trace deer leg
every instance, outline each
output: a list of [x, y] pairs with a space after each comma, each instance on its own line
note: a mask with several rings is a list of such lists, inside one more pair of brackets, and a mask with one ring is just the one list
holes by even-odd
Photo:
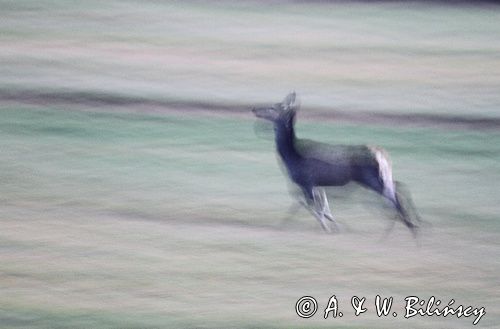
[[321, 192], [323, 207], [323, 212], [326, 218], [331, 221], [334, 222], [333, 216], [331, 212], [326, 194], [325, 190], [322, 187]]
[[321, 188], [322, 199], [323, 205], [323, 213], [325, 217], [326, 218], [331, 221], [334, 227], [335, 231], [340, 231], [339, 227], [331, 212], [326, 194], [325, 189], [323, 188]]
[[313, 208], [313, 213], [321, 225], [323, 229], [329, 233], [331, 232], [331, 230], [325, 221], [325, 212], [324, 214], [325, 206], [324, 201], [327, 198], [323, 198], [322, 192], [322, 188], [313, 188], [313, 204], [314, 210]]
[[324, 214], [323, 209], [321, 192], [318, 188], [314, 187], [300, 186], [303, 192], [307, 203], [306, 207], [313, 215], [318, 221], [322, 227], [326, 232], [331, 232], [331, 230], [326, 223]]
[[396, 197], [395, 204], [396, 202], [396, 207], [404, 224], [409, 228], [415, 238], [417, 237], [418, 230], [419, 228], [420, 218], [414, 206], [408, 191], [406, 190], [401, 182], [396, 182]]
[[[384, 197], [394, 207], [397, 212], [402, 223], [408, 227], [415, 238], [416, 236], [418, 227], [411, 220], [407, 210], [400, 202], [400, 193], [398, 193], [398, 188], [396, 190], [396, 195], [393, 197], [383, 194], [384, 186], [382, 181], [379, 176], [377, 171], [372, 168], [367, 168], [363, 173], [360, 181], [359, 182], [363, 185], [375, 191]], [[389, 232], [392, 230], [392, 226], [390, 226], [387, 231]], [[401, 183], [397, 183], [396, 187], [400, 187]]]

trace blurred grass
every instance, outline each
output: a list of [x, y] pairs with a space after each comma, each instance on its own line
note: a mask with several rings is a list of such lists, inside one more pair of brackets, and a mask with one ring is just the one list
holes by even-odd
[[193, 100], [216, 103], [247, 104], [275, 98], [293, 89], [299, 91], [308, 107], [341, 108], [348, 111], [369, 110], [397, 113], [432, 113], [498, 117], [500, 75], [499, 42], [500, 12], [495, 6], [453, 6], [411, 3], [310, 3], [278, 2], [265, 4], [258, 2], [209, 2], [109, 1], [105, 3], [88, 1], [2, 1], [0, 28], [0, 88], [11, 90], [79, 90], [158, 99]]
[[[306, 323], [294, 314], [293, 305], [298, 298], [309, 293], [324, 303], [335, 292], [347, 309], [351, 295], [393, 294], [402, 309], [404, 296], [412, 294], [432, 295], [487, 307], [484, 323], [495, 323], [499, 316], [495, 309], [498, 262], [497, 178], [500, 171], [498, 134], [487, 132], [331, 124], [307, 121], [297, 123], [300, 136], [331, 142], [360, 143], [367, 140], [384, 146], [392, 153], [396, 178], [408, 184], [423, 218], [434, 226], [424, 230], [420, 249], [401, 224], [385, 243], [376, 243], [387, 223], [384, 214], [377, 211], [379, 200], [371, 193], [361, 192], [330, 200], [337, 218], [350, 229], [341, 235], [323, 235], [314, 219], [304, 211], [286, 224], [282, 220], [291, 201], [286, 189], [286, 183], [275, 161], [273, 141], [255, 137], [252, 119], [184, 115], [75, 111], [56, 109], [20, 107], [2, 110], [0, 180], [2, 229], [0, 234], [2, 265], [2, 322], [7, 326], [70, 327], [249, 327], [329, 327], [333, 324], [318, 315]], [[402, 326], [409, 320], [396, 319], [382, 322], [371, 314], [364, 318], [347, 317], [333, 321], [349, 328]], [[467, 327], [470, 321], [431, 318], [414, 320], [410, 324], [423, 327], [450, 324]], [[449, 273], [461, 273], [451, 281]], [[462, 154], [473, 151], [468, 158]]]
[[[402, 319], [404, 297], [411, 295], [427, 298], [434, 295], [445, 303], [454, 298], [459, 304], [487, 307], [480, 326], [494, 328], [500, 321], [498, 285], [499, 260], [498, 179], [500, 172], [500, 135], [496, 129], [437, 128], [432, 126], [335, 121], [327, 109], [401, 114], [430, 113], [446, 116], [499, 117], [499, 9], [488, 6], [455, 6], [390, 3], [331, 3], [189, 2], [0, 1], [0, 296], [0, 322], [3, 328], [356, 328], [418, 328], [471, 328], [473, 319], [437, 318]], [[256, 136], [252, 114], [234, 113], [163, 106], [146, 106], [118, 100], [133, 97], [155, 101], [234, 105], [273, 102], [295, 87], [304, 97], [296, 128], [299, 136], [332, 143], [379, 144], [392, 155], [395, 178], [408, 185], [421, 216], [433, 226], [423, 230], [420, 248], [401, 224], [385, 242], [378, 241], [386, 226], [387, 209], [380, 209], [378, 197], [363, 190], [348, 194], [331, 190], [331, 204], [335, 217], [349, 229], [338, 235], [324, 235], [311, 215], [302, 209], [294, 219], [284, 220], [291, 201], [286, 182], [277, 164], [272, 140]], [[92, 106], [78, 99], [55, 102], [50, 97], [27, 99], [3, 96], [24, 94], [105, 95], [117, 102]], [[375, 295], [394, 296], [399, 318], [378, 319], [372, 307]], [[316, 296], [321, 308], [313, 319], [300, 319], [294, 312], [294, 304], [302, 295]], [[346, 315], [342, 318], [323, 320], [320, 313], [331, 295], [336, 294]], [[356, 318], [349, 312], [352, 295], [368, 297], [369, 314]], [[324, 120], [309, 114], [322, 108]]]

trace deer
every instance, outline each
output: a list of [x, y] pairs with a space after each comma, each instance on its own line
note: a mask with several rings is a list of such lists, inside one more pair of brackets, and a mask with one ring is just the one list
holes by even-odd
[[[325, 189], [329, 187], [339, 187], [344, 186], [351, 182], [373, 191], [382, 196], [395, 211], [397, 217], [411, 232], [416, 238], [418, 227], [418, 214], [416, 220], [412, 220], [408, 206], [404, 207], [401, 201], [401, 195], [396, 188], [402, 184], [393, 181], [392, 166], [387, 152], [382, 147], [363, 145], [333, 145], [305, 139], [298, 139], [295, 134], [295, 121], [297, 112], [300, 106], [295, 91], [287, 95], [282, 102], [269, 106], [252, 108], [253, 114], [258, 118], [264, 119], [272, 122], [274, 126], [276, 149], [289, 177], [302, 193], [306, 202], [302, 203], [316, 218], [325, 232], [332, 232], [326, 221], [330, 221], [337, 231], [338, 226], [331, 212]], [[394, 221], [387, 230], [386, 235], [394, 227]], [[405, 201], [412, 200], [407, 197]]]

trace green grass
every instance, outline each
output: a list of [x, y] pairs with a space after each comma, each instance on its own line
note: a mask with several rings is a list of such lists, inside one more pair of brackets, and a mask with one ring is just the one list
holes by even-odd
[[[329, 142], [371, 142], [386, 146], [392, 155], [396, 178], [408, 184], [421, 215], [433, 226], [423, 230], [420, 248], [401, 224], [385, 242], [377, 242], [387, 225], [386, 210], [380, 212], [380, 200], [369, 192], [357, 191], [347, 197], [335, 191], [331, 202], [336, 218], [349, 229], [340, 235], [324, 235], [315, 220], [304, 210], [288, 222], [282, 222], [291, 200], [275, 158], [273, 141], [255, 137], [252, 119], [183, 115], [77, 111], [27, 107], [2, 109], [1, 131], [2, 229], [0, 235], [2, 266], [2, 322], [8, 327], [210, 327], [330, 328], [333, 323], [350, 328], [369, 326], [384, 328], [404, 325], [469, 327], [471, 321], [460, 319], [377, 319], [372, 312], [365, 317], [322, 320], [319, 314], [308, 320], [298, 319], [293, 304], [303, 295], [313, 295], [323, 304], [335, 293], [348, 311], [351, 295], [359, 294], [371, 298], [378, 294], [394, 296], [402, 313], [404, 297], [416, 294], [425, 299], [433, 295], [443, 300], [454, 298], [462, 303], [486, 307], [488, 313], [481, 323], [495, 323], [499, 316], [495, 308], [499, 246], [497, 240], [499, 232], [496, 177], [499, 172], [498, 133], [429, 129], [298, 122], [299, 135]], [[467, 158], [455, 150], [476, 151]]]
[[498, 37], [500, 12], [496, 7], [462, 6], [345, 3], [327, 4], [284, 3], [264, 6], [258, 2], [205, 2], [109, 1], [105, 3], [64, 1], [2, 1], [0, 28], [0, 61], [3, 65], [0, 81], [0, 88], [7, 90], [59, 90], [87, 91], [153, 98], [236, 104], [260, 103], [274, 100], [294, 88], [300, 93], [307, 107], [339, 108], [348, 111], [370, 110], [395, 113], [430, 113], [498, 117], [500, 63], [497, 54], [500, 49]]
[[[472, 328], [472, 318], [403, 318], [404, 297], [413, 295], [487, 308], [479, 326], [494, 328], [500, 321], [498, 285], [500, 266], [498, 179], [500, 172], [500, 134], [494, 129], [484, 130], [461, 127], [338, 121], [329, 109], [401, 114], [438, 114], [442, 116], [500, 117], [499, 10], [495, 7], [384, 3], [314, 3], [206, 2], [108, 1], [0, 1], [0, 321], [2, 328], [396, 328]], [[380, 241], [391, 213], [374, 194], [359, 189], [329, 190], [331, 207], [344, 232], [327, 236], [306, 209], [286, 220], [286, 211], [293, 201], [288, 192], [288, 182], [278, 167], [272, 135], [254, 129], [254, 118], [228, 108], [277, 102], [293, 88], [303, 97], [297, 124], [298, 136], [331, 143], [378, 144], [391, 152], [395, 179], [405, 182], [426, 225], [417, 243], [400, 223], [386, 240]], [[319, 311], [312, 319], [301, 319], [294, 313], [295, 302], [305, 294], [318, 298]], [[372, 308], [375, 295], [393, 296], [398, 318], [378, 318]], [[333, 293], [339, 300], [343, 318], [323, 320], [321, 313]], [[352, 295], [367, 296], [368, 313], [355, 318], [349, 305]], [[195, 104], [225, 105], [226, 111], [198, 110]], [[185, 105], [183, 109], [170, 107], [176, 101]]]

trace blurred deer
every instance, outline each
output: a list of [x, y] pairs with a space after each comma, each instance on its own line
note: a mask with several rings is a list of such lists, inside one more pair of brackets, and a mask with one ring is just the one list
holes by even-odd
[[[324, 188], [334, 186], [343, 186], [352, 181], [383, 196], [396, 211], [399, 219], [408, 227], [414, 236], [416, 236], [418, 227], [411, 219], [407, 207], [403, 207], [392, 176], [392, 167], [387, 154], [382, 148], [363, 145], [331, 145], [303, 139], [297, 139], [295, 135], [294, 126], [297, 111], [299, 107], [295, 92], [286, 96], [282, 102], [270, 106], [251, 109], [256, 117], [268, 120], [274, 124], [275, 138], [277, 151], [286, 168], [289, 178], [301, 189], [306, 201], [305, 206], [312, 212], [325, 231], [331, 231], [325, 220], [329, 220], [336, 226]], [[392, 229], [394, 222], [388, 230]], [[410, 198], [406, 198], [407, 203]]]

